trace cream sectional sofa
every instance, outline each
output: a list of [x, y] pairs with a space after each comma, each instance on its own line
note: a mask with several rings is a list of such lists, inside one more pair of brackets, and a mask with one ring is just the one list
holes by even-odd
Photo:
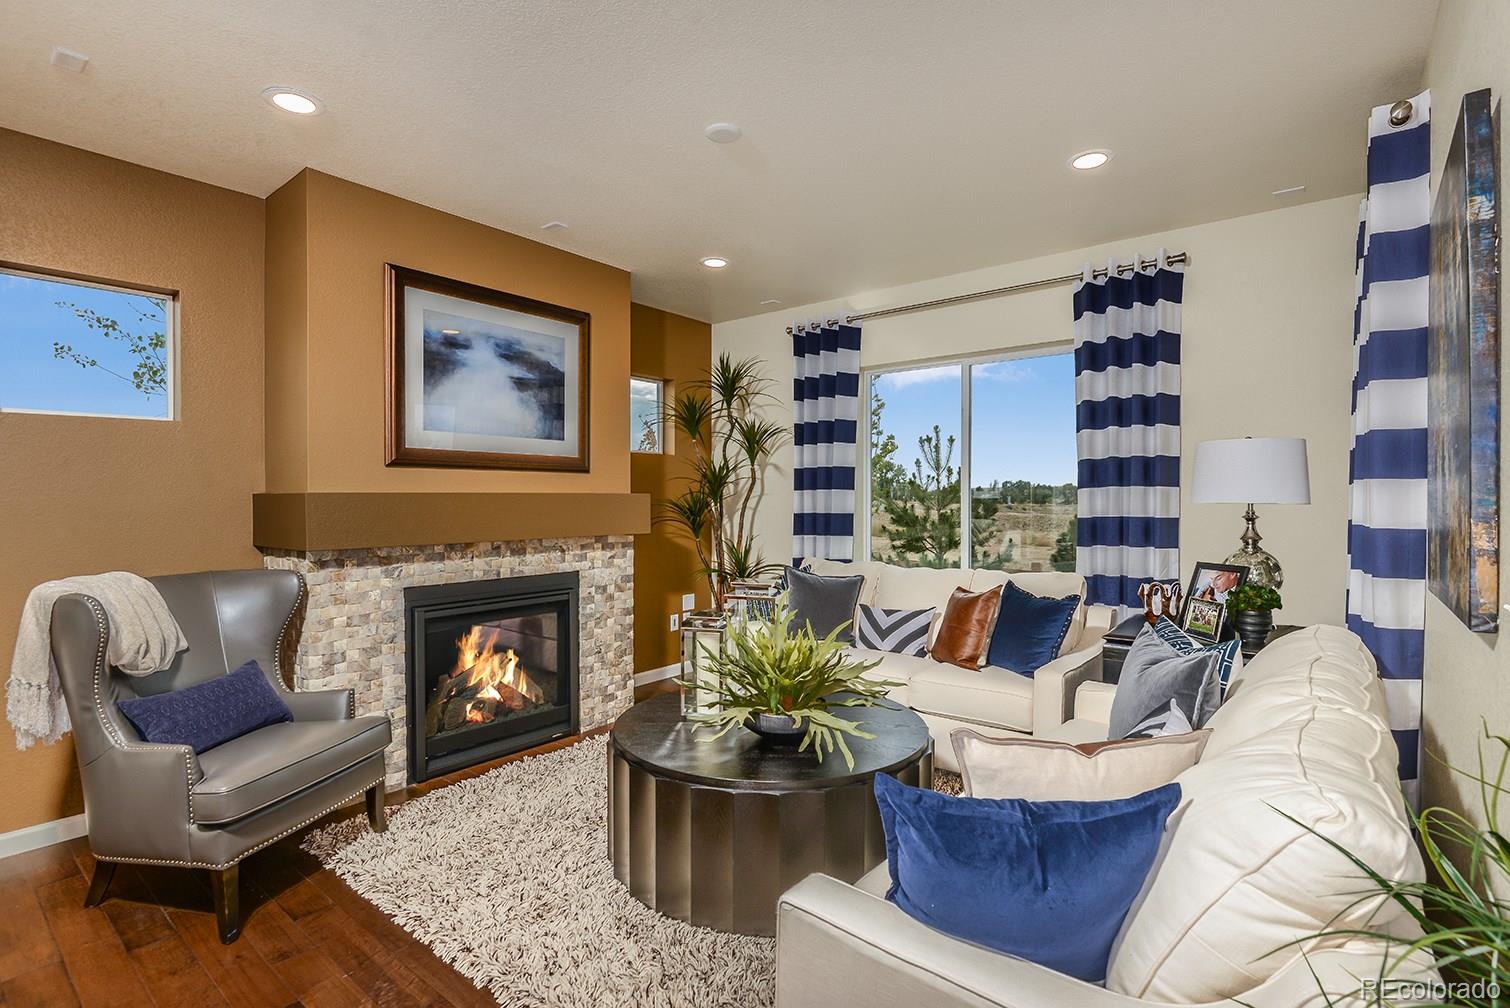
[[[883, 898], [889, 883], [885, 864], [851, 887], [824, 875], [811, 875], [781, 897], [778, 914], [777, 1008], [960, 1006], [1131, 1008], [1142, 1005], [1208, 1005], [1242, 1003], [1259, 1008], [1324, 1006], [1317, 976], [1340, 1005], [1355, 1006], [1362, 979], [1379, 976], [1385, 947], [1369, 940], [1337, 938], [1291, 948], [1288, 943], [1323, 930], [1367, 927], [1410, 939], [1420, 933], [1394, 904], [1355, 903], [1359, 871], [1307, 827], [1351, 850], [1388, 878], [1420, 880], [1424, 870], [1406, 818], [1397, 776], [1397, 754], [1374, 661], [1358, 637], [1339, 627], [1318, 625], [1274, 642], [1236, 674], [1226, 700], [1208, 724], [1212, 735], [1199, 763], [1179, 776], [1183, 800], [1167, 826], [1160, 854], [1112, 949], [1107, 985], [1103, 988], [950, 937], [917, 922]], [[1075, 719], [1055, 732], [1070, 739], [1105, 738], [1111, 688], [1096, 682], [1082, 687]], [[1412, 963], [1395, 977], [1432, 978], [1430, 971]]]
[[929, 640], [930, 648], [950, 596], [958, 586], [977, 593], [1010, 582], [1037, 596], [1061, 598], [1076, 595], [1082, 598], [1058, 657], [1031, 676], [989, 666], [974, 670], [919, 657], [853, 648], [856, 656], [881, 662], [873, 676], [903, 683], [889, 695], [917, 712], [928, 725], [935, 741], [935, 762], [946, 769], [958, 770], [948, 734], [957, 727], [969, 727], [994, 736], [1043, 734], [1059, 727], [1071, 716], [1076, 689], [1086, 681], [1099, 680], [1102, 639], [1112, 622], [1113, 608], [1084, 604], [1085, 580], [1079, 574], [1051, 572], [1005, 573], [988, 570], [909, 568], [883, 563], [809, 560], [813, 573], [826, 576], [865, 576], [859, 603], [887, 609], [937, 609]]

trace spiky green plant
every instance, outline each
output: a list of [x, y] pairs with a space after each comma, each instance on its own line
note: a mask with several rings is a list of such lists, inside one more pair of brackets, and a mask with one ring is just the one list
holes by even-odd
[[710, 742], [741, 726], [757, 713], [791, 716], [797, 730], [807, 727], [798, 751], [812, 750], [820, 761], [836, 747], [852, 770], [855, 763], [845, 737], [868, 739], [876, 737], [862, 728], [863, 722], [834, 715], [834, 709], [870, 707], [883, 698], [896, 682], [865, 677], [879, 662], [854, 660], [848, 656], [847, 645], [837, 639], [847, 622], [820, 639], [806, 620], [794, 628], [795, 616], [783, 596], [776, 601], [771, 619], [752, 619], [732, 627], [727, 648], [721, 651], [704, 646], [702, 659], [704, 680], [681, 683], [682, 688], [709, 692], [718, 709], [690, 717], [698, 728], [715, 730], [703, 739]]
[[732, 581], [762, 577], [780, 566], [766, 563], [756, 548], [751, 516], [766, 466], [788, 432], [785, 427], [761, 418], [757, 411], [766, 400], [775, 401], [770, 389], [774, 383], [763, 374], [763, 363], [757, 358], [737, 360], [725, 352], [714, 361], [706, 378], [692, 383], [666, 405], [664, 420], [679, 432], [683, 442], [692, 446], [691, 471], [678, 495], [661, 503], [657, 520], [671, 525], [695, 544], [714, 606], [719, 609]]
[[1507, 794], [1506, 775], [1510, 765], [1510, 738], [1491, 733], [1485, 728], [1485, 740], [1501, 748], [1492, 776], [1487, 770], [1481, 743], [1478, 774], [1450, 766], [1452, 771], [1477, 783], [1486, 821], [1482, 828], [1460, 812], [1439, 806], [1428, 807], [1415, 816], [1419, 842], [1429, 864], [1431, 878], [1424, 882], [1398, 881], [1385, 877], [1333, 839], [1320, 837], [1358, 868], [1368, 888], [1359, 894], [1359, 903], [1383, 898], [1404, 910], [1419, 926], [1423, 935], [1409, 944], [1387, 933], [1365, 929], [1330, 929], [1312, 937], [1370, 938], [1392, 946], [1392, 954], [1372, 980], [1370, 1005], [1387, 1006], [1400, 1003], [1389, 996], [1389, 981], [1408, 959], [1425, 957], [1446, 981], [1443, 999], [1425, 1004], [1458, 1008], [1489, 1008], [1510, 1002], [1510, 843], [1501, 828], [1500, 802]]

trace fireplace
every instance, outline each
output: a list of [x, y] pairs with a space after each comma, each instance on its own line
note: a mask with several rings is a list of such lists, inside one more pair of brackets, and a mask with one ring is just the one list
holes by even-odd
[[409, 779], [418, 782], [576, 733], [579, 727], [578, 688], [579, 579], [576, 571], [405, 588], [404, 593], [409, 710]]

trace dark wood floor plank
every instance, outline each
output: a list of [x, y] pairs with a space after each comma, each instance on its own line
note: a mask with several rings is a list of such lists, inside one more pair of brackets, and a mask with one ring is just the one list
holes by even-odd
[[303, 997], [302, 1002], [304, 1008], [366, 1008], [375, 1004], [347, 977], [335, 977], [323, 982]]
[[82, 1008], [140, 1008], [151, 1003], [147, 990], [120, 941], [112, 932], [107, 938], [75, 946], [60, 946], [69, 977]]
[[66, 958], [71, 948], [98, 942], [119, 941], [109, 919], [100, 907], [85, 908], [83, 902], [89, 885], [80, 874], [74, 875], [46, 885], [37, 890], [37, 897], [55, 942]]
[[228, 945], [221, 944], [213, 915], [190, 910], [173, 909], [168, 911], [169, 918], [182, 939], [232, 1008], [285, 1008], [296, 1003], [298, 998], [266, 963], [253, 945], [245, 940]]
[[178, 934], [170, 928], [171, 934], [162, 940], [133, 949], [130, 954], [157, 1008], [224, 1008], [228, 1003], [208, 974]]
[[59, 963], [62, 958], [47, 925], [42, 908], [32, 887], [26, 880], [13, 878], [0, 886], [0, 956], [0, 984], [49, 964]]
[[5, 996], [7, 1008], [77, 1008], [79, 1002], [64, 966], [60, 960], [42, 965], [6, 980], [0, 987]]

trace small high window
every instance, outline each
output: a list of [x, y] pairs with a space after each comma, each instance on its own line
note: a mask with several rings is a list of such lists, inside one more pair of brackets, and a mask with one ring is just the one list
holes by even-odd
[[173, 418], [175, 300], [171, 295], [0, 267], [0, 410], [142, 419]]
[[630, 447], [633, 452], [652, 453], [663, 453], [667, 450], [663, 417], [663, 407], [665, 383], [661, 380], [635, 377], [630, 378]]

